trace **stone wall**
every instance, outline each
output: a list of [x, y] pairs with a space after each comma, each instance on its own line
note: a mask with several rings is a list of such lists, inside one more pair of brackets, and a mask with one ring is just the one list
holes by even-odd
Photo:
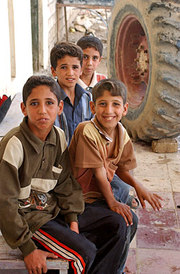
[[[60, 7], [57, 5], [56, 4], [56, 0], [47, 0], [47, 5], [48, 15], [47, 13], [48, 21], [48, 56], [50, 53], [50, 51], [54, 44], [58, 42], [63, 41], [66, 39], [65, 36], [66, 31], [65, 30], [65, 20], [64, 7]], [[66, 9], [68, 28], [76, 16], [78, 12], [78, 9], [67, 7]], [[49, 60], [48, 63], [49, 65]]]
[[48, 46], [49, 52], [54, 45], [57, 41], [57, 17], [56, 4], [56, 0], [48, 0], [48, 18]]

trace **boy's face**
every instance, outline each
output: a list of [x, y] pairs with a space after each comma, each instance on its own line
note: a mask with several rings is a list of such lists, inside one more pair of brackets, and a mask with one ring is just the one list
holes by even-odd
[[82, 69], [82, 73], [87, 76], [92, 76], [94, 72], [99, 64], [101, 60], [101, 57], [99, 52], [94, 48], [88, 48], [83, 50], [83, 60]]
[[63, 109], [63, 103], [61, 100], [58, 106], [58, 101], [54, 93], [50, 91], [49, 87], [45, 85], [44, 85], [39, 86], [35, 87], [37, 88], [33, 88], [31, 94], [28, 96], [25, 107], [24, 103], [21, 103], [21, 109], [24, 115], [29, 117], [28, 118], [28, 126], [37, 137], [44, 141], [45, 140], [53, 125], [56, 118], [57, 114], [59, 115], [62, 113]]
[[96, 114], [96, 117], [98, 121], [101, 125], [104, 130], [110, 135], [112, 134], [115, 129], [117, 125], [117, 124], [121, 119], [121, 118], [127, 114], [128, 107], [128, 103], [123, 104], [123, 100], [121, 96], [112, 96], [110, 92], [106, 90], [105, 90], [102, 96], [98, 98], [97, 97], [96, 103], [95, 103], [91, 101], [90, 104], [91, 110], [93, 114]]
[[81, 67], [80, 60], [76, 57], [74, 57], [66, 55], [64, 58], [58, 60], [56, 69], [55, 70], [52, 66], [51, 68], [52, 74], [55, 78], [56, 76], [58, 77], [58, 81], [61, 87], [65, 90], [74, 88], [80, 76], [81, 72]]

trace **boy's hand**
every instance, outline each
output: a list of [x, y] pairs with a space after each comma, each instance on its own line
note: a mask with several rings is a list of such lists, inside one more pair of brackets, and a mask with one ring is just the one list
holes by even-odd
[[124, 219], [127, 225], [128, 226], [133, 224], [132, 217], [132, 212], [131, 214], [130, 207], [128, 205], [121, 203], [115, 200], [113, 203], [114, 204], [109, 205], [110, 209], [115, 212], [123, 216]]
[[147, 207], [146, 206], [144, 201], [146, 200], [152, 207], [155, 210], [161, 210], [162, 206], [161, 201], [159, 200], [164, 200], [160, 196], [156, 194], [151, 192], [145, 188], [142, 184], [138, 183], [135, 188], [136, 190], [136, 192], [143, 208]]
[[162, 207], [161, 200], [164, 200], [158, 195], [153, 193], [148, 190], [139, 182], [131, 175], [129, 171], [121, 171], [119, 174], [119, 176], [117, 172], [117, 174], [123, 181], [134, 187], [135, 189], [141, 204], [144, 209], [146, 206], [144, 201], [146, 200], [153, 208], [155, 210], [160, 210]]
[[132, 214], [128, 205], [124, 204], [121, 203], [115, 200], [109, 181], [107, 179], [106, 169], [103, 167], [99, 167], [101, 168], [92, 169], [93, 171], [93, 173], [96, 178], [97, 183], [99, 188], [107, 203], [110, 209], [115, 212], [123, 216], [124, 219], [127, 225], [128, 226], [133, 224], [132, 219]]
[[71, 222], [70, 225], [70, 229], [75, 232], [79, 234], [79, 232], [78, 223], [74, 221], [75, 222]]
[[24, 261], [29, 274], [40, 274], [45, 273], [47, 272], [47, 268], [46, 259], [48, 258], [52, 258], [54, 259], [59, 257], [54, 254], [49, 252], [48, 252], [37, 249], [36, 249], [33, 251], [25, 257], [24, 256]]

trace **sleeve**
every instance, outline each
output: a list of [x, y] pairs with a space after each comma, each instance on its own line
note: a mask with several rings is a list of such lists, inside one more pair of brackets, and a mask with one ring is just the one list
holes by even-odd
[[100, 143], [97, 135], [96, 132], [93, 132], [93, 128], [89, 127], [89, 124], [85, 125], [85, 128], [83, 124], [84, 123], [80, 124], [79, 124], [74, 133], [69, 149], [71, 160], [71, 162], [75, 168], [96, 168], [104, 166], [104, 163], [102, 155], [105, 155], [104, 151], [103, 153], [103, 148]]
[[19, 247], [23, 254], [25, 256], [32, 252], [37, 247], [31, 239], [32, 235], [29, 229], [29, 227], [25, 219], [19, 214], [18, 209], [18, 199], [20, 191], [20, 185], [18, 173], [18, 167], [22, 164], [23, 158], [23, 150], [21, 142], [16, 137], [12, 137], [9, 141], [6, 146], [4, 152], [0, 161], [0, 175], [1, 173], [0, 182], [0, 228], [5, 239], [8, 244], [11, 248], [15, 248]]
[[58, 200], [58, 204], [61, 209], [61, 214], [64, 215], [65, 219], [66, 222], [69, 223], [73, 221], [77, 221], [77, 215], [82, 213], [84, 209], [84, 203], [82, 195], [82, 191], [80, 186], [78, 182], [76, 181], [71, 172], [71, 169], [69, 155], [64, 135], [64, 133], [63, 132], [63, 136], [60, 136], [61, 142], [62, 153], [59, 158], [59, 164], [62, 168], [62, 172], [61, 173], [57, 184], [55, 188], [54, 187], [54, 192]]
[[127, 170], [125, 171], [133, 169], [137, 166], [136, 162], [136, 158], [135, 157], [133, 145], [130, 139], [131, 138], [127, 138], [126, 137], [127, 141], [124, 146], [120, 160], [118, 164], [118, 171], [125, 170]]

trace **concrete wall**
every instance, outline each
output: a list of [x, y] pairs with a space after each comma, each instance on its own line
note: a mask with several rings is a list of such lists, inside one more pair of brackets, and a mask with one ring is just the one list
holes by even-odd
[[0, 58], [1, 62], [0, 71], [0, 96], [4, 94], [14, 94], [22, 89], [22, 85], [27, 77], [32, 74], [32, 54], [31, 29], [30, 0], [0, 0], [0, 35], [1, 39], [0, 48]]

